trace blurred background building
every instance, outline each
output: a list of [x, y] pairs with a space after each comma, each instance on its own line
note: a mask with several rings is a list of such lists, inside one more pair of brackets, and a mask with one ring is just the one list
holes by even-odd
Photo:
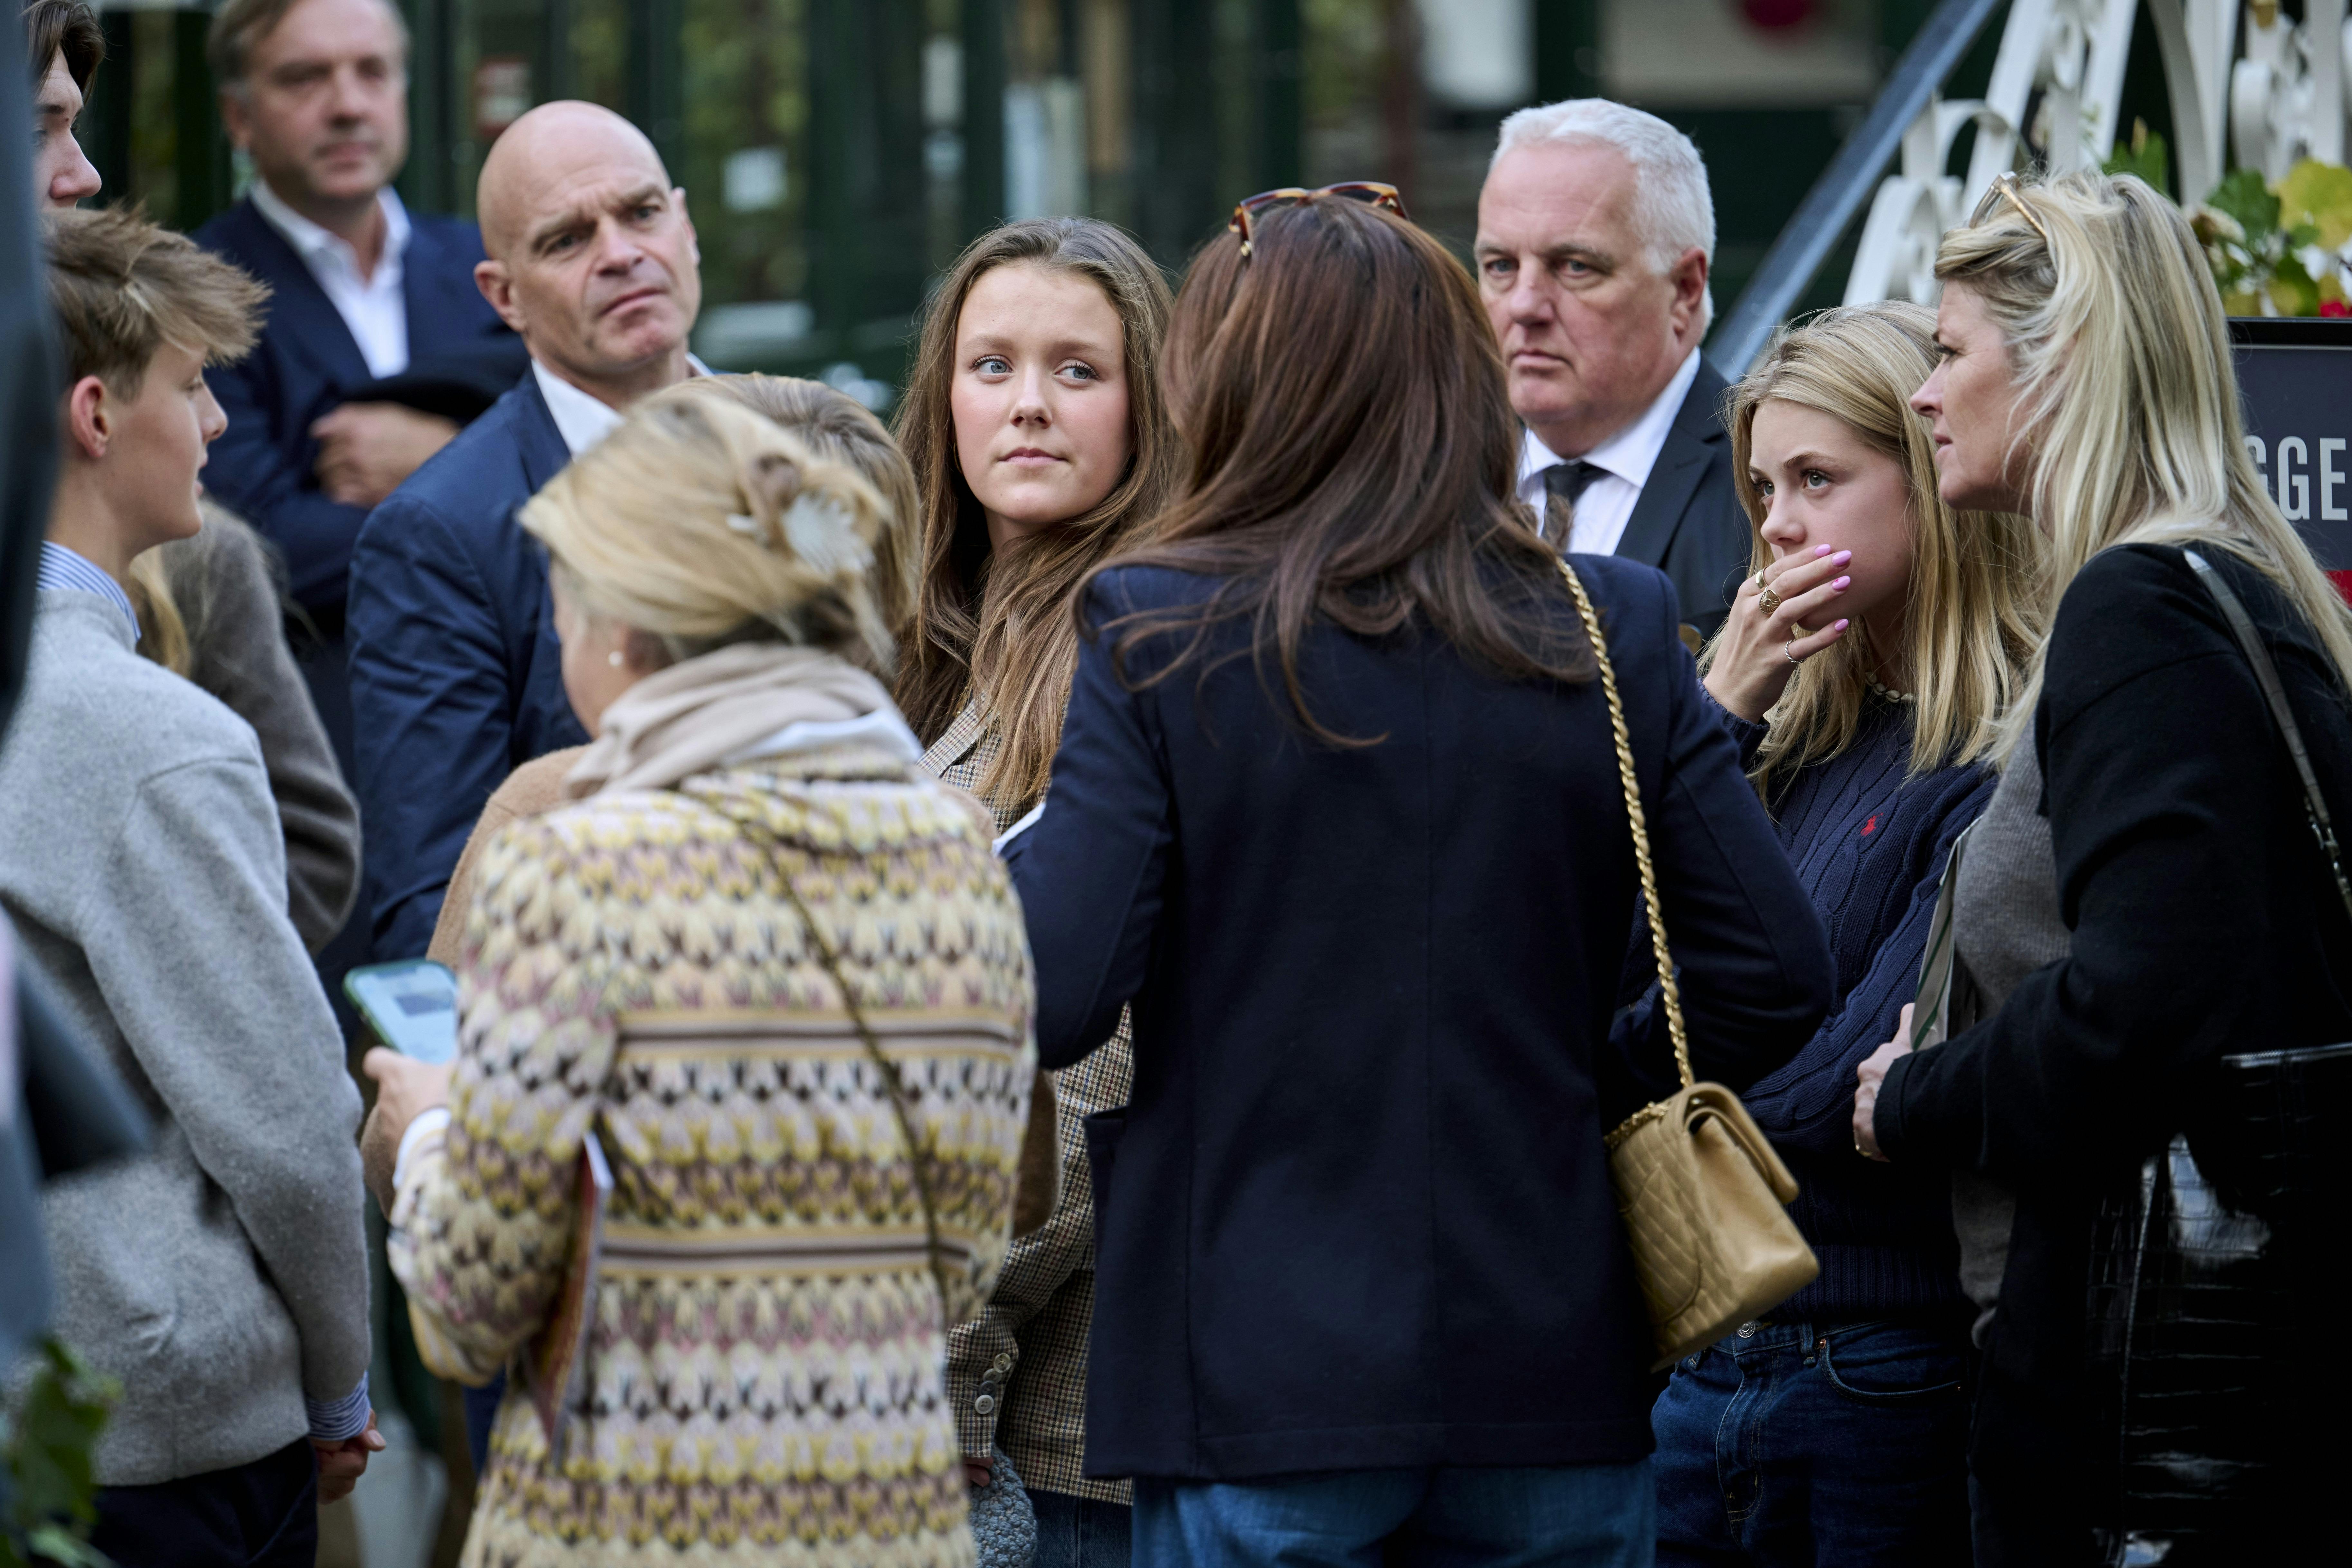
[[[1932, 8], [1930, 0], [401, 0], [413, 31], [414, 151], [399, 188], [412, 205], [465, 213], [487, 145], [532, 102], [579, 96], [615, 107], [649, 131], [687, 191], [702, 239], [707, 301], [697, 347], [720, 366], [821, 373], [880, 404], [899, 375], [908, 325], [927, 281], [970, 237], [1004, 217], [1087, 212], [1127, 225], [1172, 269], [1221, 225], [1237, 197], [1272, 186], [1378, 177], [1401, 185], [1416, 217], [1466, 254], [1479, 182], [1500, 116], [1528, 103], [1599, 92], [1652, 110], [1689, 132], [1712, 168], [1721, 234], [1716, 298], [1727, 306]], [[207, 11], [138, 1], [105, 12], [111, 57], [84, 125], [108, 189], [142, 198], [156, 216], [189, 228], [232, 200], [241, 179], [220, 132], [202, 50]], [[1832, 261], [1808, 303], [1834, 303], [1844, 268]], [[1987, 71], [1996, 26], [1979, 46]]]

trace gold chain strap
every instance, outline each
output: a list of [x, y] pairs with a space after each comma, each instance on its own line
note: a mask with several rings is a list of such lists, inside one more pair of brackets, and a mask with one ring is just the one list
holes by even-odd
[[1642, 892], [1648, 912], [1654, 954], [1681, 1083], [1685, 1089], [1694, 1084], [1679, 992], [1664, 926], [1643, 807], [1639, 792], [1627, 725], [1612, 667], [1595, 609], [1573, 569], [1564, 560], [1559, 563], [1595, 655], [1611, 719], [1619, 772], [1630, 823]]
[[943, 1333], [951, 1324], [947, 1321], [955, 1299], [950, 1289], [934, 1194], [925, 1165], [925, 1145], [917, 1133], [905, 1086], [897, 1066], [883, 1051], [843, 971], [837, 953], [799, 894], [782, 858], [776, 836], [765, 826], [720, 807], [717, 808], [764, 848], [782, 892], [804, 927], [820, 963], [840, 994], [843, 1005], [867, 1056], [884, 1079], [908, 1155], [916, 1191], [925, 1225], [929, 1263], [940, 1300]]

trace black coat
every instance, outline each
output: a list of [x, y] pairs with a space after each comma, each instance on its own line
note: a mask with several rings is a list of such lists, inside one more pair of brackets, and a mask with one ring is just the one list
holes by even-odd
[[[1132, 998], [1136, 1077], [1129, 1110], [1094, 1121], [1097, 1285], [1087, 1404], [1087, 1473], [1221, 1479], [1436, 1464], [1559, 1465], [1633, 1461], [1651, 1448], [1648, 1333], [1616, 1210], [1601, 1135], [1629, 1106], [1601, 1088], [1637, 882], [1602, 689], [1500, 680], [1427, 634], [1370, 642], [1323, 626], [1305, 637], [1300, 673], [1321, 721], [1379, 744], [1345, 750], [1307, 742], [1243, 658], [1132, 692], [1113, 673], [1107, 640], [1084, 645], [1044, 816], [1008, 852], [1037, 963], [1041, 1059], [1066, 1066], [1103, 1041]], [[1668, 584], [1653, 570], [1607, 557], [1573, 556], [1601, 611], [1621, 681], [1701, 1074], [1745, 1085], [1809, 1039], [1830, 1001], [1832, 972], [1820, 924], [1695, 677]], [[1088, 598], [1089, 619], [1206, 598], [1214, 580], [1133, 567], [1107, 574]], [[1165, 655], [1147, 647], [1128, 668], [1139, 679]], [[1662, 1027], [1636, 1046], [1664, 1061]]]
[[1619, 557], [1659, 567], [1674, 584], [1685, 618], [1705, 637], [1712, 637], [1726, 621], [1731, 598], [1751, 559], [1750, 528], [1733, 485], [1730, 437], [1721, 417], [1727, 383], [1703, 359], [1613, 552]]
[[[2068, 587], [2054, 624], [2034, 733], [2070, 956], [2025, 978], [1994, 1016], [1941, 1046], [1895, 1061], [1880, 1092], [1874, 1129], [1891, 1159], [1979, 1170], [2019, 1188], [2016, 1224], [1986, 1359], [1971, 1460], [1994, 1539], [1979, 1542], [1979, 1563], [2084, 1562], [2103, 1457], [2115, 1453], [2115, 1434], [2088, 1429], [2084, 1360], [2087, 1247], [2098, 1190], [2125, 1179], [2179, 1131], [2199, 1138], [2198, 1107], [2222, 1056], [2352, 1040], [2352, 925], [2305, 820], [2301, 790], [2252, 671], [2217, 606], [2175, 548], [2126, 545], [2097, 555]], [[2314, 637], [2264, 578], [2221, 551], [2200, 552], [2228, 577], [2271, 647], [2338, 828], [2352, 818], [2352, 714]], [[2324, 1377], [2335, 1363], [2314, 1324], [2307, 1370]], [[2313, 1455], [2341, 1453], [2339, 1407]], [[2295, 1445], [2280, 1409], [2275, 1443]]]
[[[210, 220], [193, 237], [271, 287], [265, 326], [254, 351], [238, 362], [207, 371], [207, 380], [229, 421], [204, 471], [206, 489], [272, 542], [287, 559], [292, 595], [330, 635], [342, 622], [352, 551], [368, 511], [328, 499], [314, 471], [320, 447], [310, 425], [344, 403], [386, 397], [345, 322], [299, 255], [247, 199]], [[411, 236], [401, 263], [408, 327], [411, 382], [444, 375], [474, 379], [491, 374], [508, 384], [525, 369], [526, 352], [475, 286], [474, 268], [484, 258], [478, 227], [469, 221], [411, 213]]]

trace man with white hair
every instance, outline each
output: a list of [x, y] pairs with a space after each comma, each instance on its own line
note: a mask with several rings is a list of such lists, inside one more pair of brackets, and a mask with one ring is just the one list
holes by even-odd
[[1688, 139], [1655, 116], [1604, 100], [1586, 98], [1524, 110], [1506, 119], [1481, 195], [1475, 255], [1483, 298], [1507, 363], [1511, 403], [1525, 424], [1518, 494], [1543, 514], [1556, 499], [1570, 514], [1568, 550], [1625, 556], [1660, 568], [1675, 582], [1686, 624], [1704, 637], [1719, 628], [1749, 555], [1748, 530], [1734, 491], [1729, 444], [1719, 411], [1727, 383], [1703, 362], [1698, 347], [1713, 316], [1708, 283], [1716, 229], [1706, 168]]

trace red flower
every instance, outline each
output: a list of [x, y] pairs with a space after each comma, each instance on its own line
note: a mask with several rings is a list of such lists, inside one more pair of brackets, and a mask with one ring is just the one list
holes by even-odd
[[2324, 318], [2352, 318], [2352, 307], [2341, 300], [2325, 300], [2319, 305], [2318, 315]]

